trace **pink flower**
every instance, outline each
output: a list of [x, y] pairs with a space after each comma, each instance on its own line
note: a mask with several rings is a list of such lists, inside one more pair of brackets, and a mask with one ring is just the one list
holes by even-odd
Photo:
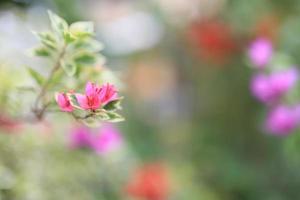
[[69, 136], [69, 140], [70, 146], [72, 149], [83, 148], [90, 148], [92, 144], [93, 139], [92, 135], [93, 136], [89, 128], [85, 126], [81, 125], [83, 126], [76, 127], [72, 130]]
[[120, 147], [122, 143], [122, 138], [118, 130], [111, 124], [110, 124], [107, 123], [102, 126], [99, 133], [93, 141], [93, 148], [97, 153], [104, 154], [112, 151]]
[[277, 135], [286, 135], [292, 132], [296, 129], [299, 124], [300, 120], [299, 106], [295, 107], [291, 107], [285, 106], [282, 105], [275, 108], [268, 114], [265, 124], [266, 129], [271, 133]]
[[270, 61], [272, 56], [272, 51], [273, 51], [271, 42], [268, 40], [263, 38], [259, 38], [257, 39], [251, 43], [248, 51], [248, 55], [250, 60], [254, 66], [261, 69], [265, 67]]
[[94, 110], [98, 109], [101, 105], [104, 105], [111, 101], [116, 99], [117, 97], [117, 91], [116, 91], [114, 86], [107, 83], [107, 84], [100, 87], [94, 83], [88, 82], [86, 86], [85, 95], [81, 94], [76, 94], [76, 98], [81, 108], [88, 110], [90, 109]]
[[269, 75], [259, 74], [254, 76], [251, 82], [251, 90], [253, 95], [259, 100], [265, 103], [270, 103], [275, 102], [280, 99], [279, 98], [285, 94], [294, 86], [298, 79], [299, 74], [297, 70], [293, 68], [287, 70], [279, 72], [275, 72]]
[[102, 101], [101, 103], [100, 94], [101, 88], [95, 84], [90, 82], [88, 82], [86, 86], [85, 93], [85, 95], [79, 94], [77, 94], [75, 95], [80, 107], [86, 110], [90, 109], [94, 110], [98, 109], [101, 105]]
[[59, 93], [56, 97], [56, 99], [57, 103], [62, 111], [68, 112], [72, 112], [73, 110], [73, 108], [70, 102], [70, 101], [65, 93]]
[[117, 97], [117, 92], [114, 86], [109, 84], [108, 82], [107, 84], [102, 86], [101, 89], [100, 94], [100, 98], [102, 103], [105, 104], [109, 103], [111, 101], [115, 100]]

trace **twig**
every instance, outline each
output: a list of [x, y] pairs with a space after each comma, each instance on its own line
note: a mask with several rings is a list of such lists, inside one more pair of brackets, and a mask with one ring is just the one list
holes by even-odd
[[38, 120], [41, 120], [43, 117], [46, 110], [49, 105], [50, 104], [45, 104], [40, 108], [39, 109], [39, 104], [41, 100], [46, 94], [48, 88], [54, 75], [59, 69], [61, 65], [60, 63], [62, 58], [64, 57], [66, 50], [66, 44], [64, 44], [63, 48], [62, 46], [62, 51], [60, 52], [56, 61], [49, 75], [41, 89], [34, 103], [34, 106], [32, 110]]

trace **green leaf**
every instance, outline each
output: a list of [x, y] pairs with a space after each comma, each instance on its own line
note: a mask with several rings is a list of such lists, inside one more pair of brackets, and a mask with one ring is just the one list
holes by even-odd
[[75, 95], [71, 93], [67, 93], [67, 95], [70, 101], [71, 105], [75, 108], [81, 109], [82, 111], [82, 109], [79, 104]]
[[74, 43], [73, 48], [76, 50], [83, 50], [93, 52], [98, 52], [102, 50], [103, 50], [104, 47], [102, 43], [96, 40], [92, 39], [82, 39], [78, 40]]
[[55, 14], [51, 11], [48, 11], [49, 16], [51, 24], [51, 26], [53, 30], [58, 36], [63, 37], [64, 35], [68, 30], [68, 25], [66, 21], [62, 18]]
[[44, 77], [36, 71], [33, 69], [28, 67], [27, 69], [32, 78], [34, 79], [37, 84], [42, 85], [44, 82]]
[[106, 121], [111, 122], [120, 122], [125, 120], [122, 116], [114, 112], [107, 112], [107, 114], [109, 117], [110, 118]]
[[122, 116], [115, 112], [107, 111], [103, 109], [100, 109], [98, 110], [94, 113], [95, 117], [96, 117], [103, 121], [114, 122], [118, 122], [126, 120], [122, 117]]
[[96, 117], [90, 117], [80, 120], [87, 126], [92, 127], [96, 127], [100, 126], [100, 125], [102, 121], [100, 120]]
[[75, 41], [76, 39], [71, 33], [67, 32], [64, 34], [64, 39], [67, 44], [69, 44]]
[[77, 68], [75, 63], [71, 61], [66, 61], [62, 60], [60, 63], [62, 67], [68, 76], [73, 76], [76, 72], [76, 68]]
[[83, 22], [76, 22], [70, 25], [70, 29], [69, 30], [72, 35], [79, 38], [93, 35], [94, 31], [94, 26], [93, 22], [85, 21], [87, 22], [81, 21]]
[[36, 56], [44, 57], [48, 57], [51, 56], [51, 52], [48, 48], [44, 47], [38, 47], [34, 49], [33, 50], [33, 54]]
[[78, 53], [78, 54], [74, 56], [74, 61], [76, 64], [80, 64], [87, 65], [93, 64], [95, 63], [97, 59], [96, 60], [96, 55], [92, 53], [88, 52], [82, 52]]
[[111, 111], [118, 110], [122, 109], [121, 104], [121, 100], [122, 102], [123, 98], [119, 98], [119, 99], [114, 100], [106, 104], [103, 108], [104, 109], [108, 111]]
[[57, 46], [55, 38], [52, 34], [48, 32], [44, 32], [38, 33], [34, 32], [34, 33], [43, 45], [48, 48], [53, 50], [57, 49]]

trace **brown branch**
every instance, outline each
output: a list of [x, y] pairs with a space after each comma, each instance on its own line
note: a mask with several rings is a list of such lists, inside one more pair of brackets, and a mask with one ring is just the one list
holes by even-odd
[[32, 110], [38, 120], [41, 120], [43, 117], [45, 112], [49, 105], [49, 102], [48, 104], [44, 104], [41, 108], [39, 108], [39, 104], [42, 99], [46, 94], [48, 88], [54, 75], [59, 69], [61, 65], [60, 63], [62, 58], [64, 57], [66, 50], [66, 45], [65, 43], [61, 51], [58, 56], [56, 61], [49, 75], [41, 89], [34, 103]]

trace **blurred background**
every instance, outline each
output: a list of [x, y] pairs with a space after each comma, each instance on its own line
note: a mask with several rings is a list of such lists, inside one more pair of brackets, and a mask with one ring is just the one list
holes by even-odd
[[[68, 147], [68, 136], [74, 127], [74, 122], [63, 115], [49, 116], [48, 120], [40, 124], [30, 125], [18, 124], [6, 116], [4, 110], [0, 117], [0, 200], [50, 200], [54, 199], [91, 200], [114, 200], [118, 199], [133, 200], [271, 200], [300, 199], [300, 136], [298, 132], [285, 138], [264, 134], [262, 126], [264, 107], [253, 98], [249, 91], [249, 81], [253, 72], [248, 63], [246, 53], [250, 41], [257, 37], [265, 37], [272, 41], [275, 48], [291, 56], [296, 66], [300, 63], [300, 14], [300, 0], [251, 0], [55, 0], [0, 0], [0, 89], [1, 109], [6, 110], [3, 106], [13, 86], [30, 82], [24, 69], [25, 65], [38, 66], [43, 65], [44, 61], [27, 57], [27, 50], [37, 43], [30, 30], [46, 30], [50, 27], [46, 10], [51, 9], [70, 23], [79, 20], [94, 21], [98, 38], [105, 46], [106, 66], [114, 72], [120, 80], [119, 86], [125, 98], [122, 113], [127, 121], [116, 124], [114, 128], [122, 139], [122, 146], [113, 152], [100, 155], [85, 149], [73, 149]], [[26, 102], [25, 94], [21, 100]]]

